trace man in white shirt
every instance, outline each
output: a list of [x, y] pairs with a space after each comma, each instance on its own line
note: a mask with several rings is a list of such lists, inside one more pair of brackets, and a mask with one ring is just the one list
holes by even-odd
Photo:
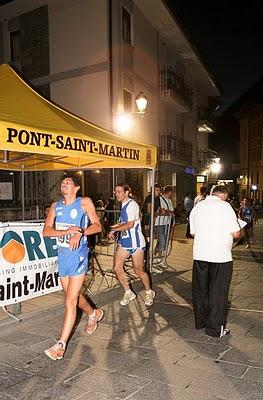
[[226, 312], [229, 289], [233, 271], [232, 250], [233, 237], [236, 238], [240, 236], [240, 227], [237, 221], [237, 218], [230, 204], [226, 201], [228, 197], [228, 190], [226, 186], [215, 186], [212, 191], [211, 195], [207, 196], [205, 200], [199, 202], [192, 210], [190, 216], [190, 232], [194, 236], [193, 259], [193, 303], [196, 329], [200, 329], [205, 328], [205, 333], [210, 336], [221, 337], [231, 332], [225, 328], [226, 318]]

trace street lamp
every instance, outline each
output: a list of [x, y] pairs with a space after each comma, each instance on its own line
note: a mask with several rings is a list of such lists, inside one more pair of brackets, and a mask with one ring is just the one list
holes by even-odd
[[222, 168], [222, 166], [220, 162], [220, 158], [216, 157], [213, 157], [209, 166], [209, 185], [213, 184], [213, 185], [217, 184], [218, 176]]
[[143, 114], [146, 112], [147, 104], [148, 104], [148, 100], [144, 93], [142, 91], [137, 95], [135, 100], [138, 111], [138, 113], [142, 115]]
[[218, 174], [221, 170], [222, 166], [220, 162], [220, 158], [216, 157], [212, 159], [212, 163], [210, 165], [210, 171], [213, 173]]
[[139, 117], [143, 117], [146, 112], [146, 109], [148, 104], [148, 100], [144, 93], [140, 92], [136, 97], [135, 100], [136, 106], [138, 111], [134, 112], [122, 113], [117, 113], [115, 116], [115, 126], [117, 131], [121, 133], [124, 133], [128, 131], [132, 128], [134, 118]]
[[251, 189], [253, 192], [253, 199], [257, 198], [256, 197], [257, 185], [253, 184], [251, 185]]

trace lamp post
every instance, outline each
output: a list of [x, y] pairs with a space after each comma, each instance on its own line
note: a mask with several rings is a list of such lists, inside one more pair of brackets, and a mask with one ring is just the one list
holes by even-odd
[[142, 116], [146, 111], [147, 106], [148, 102], [148, 100], [144, 93], [142, 91], [136, 96], [135, 100], [138, 111], [138, 113]]
[[[145, 94], [141, 91], [136, 97], [135, 100], [137, 111], [133, 112], [118, 112], [113, 115], [114, 121], [114, 125], [116, 132], [124, 135], [130, 133], [131, 130], [133, 126], [134, 120], [139, 117], [143, 117], [145, 115], [148, 103], [148, 100]], [[114, 191], [115, 185], [115, 181], [117, 181], [117, 177], [115, 173], [115, 170], [113, 168], [112, 173], [112, 179], [113, 193]]]
[[253, 200], [257, 199], [256, 198], [257, 185], [253, 184], [251, 185], [251, 189], [253, 192]]
[[218, 175], [222, 168], [222, 164], [220, 162], [220, 158], [216, 157], [214, 157], [213, 159], [212, 157], [211, 163], [209, 167], [209, 183], [211, 184], [215, 184], [217, 183]]
[[145, 115], [148, 103], [148, 99], [142, 91], [136, 96], [135, 100], [137, 111], [135, 112], [125, 112], [117, 113], [114, 115], [115, 119], [114, 124], [117, 132], [121, 133], [125, 133], [131, 129], [133, 125], [133, 120], [138, 117], [142, 117]]

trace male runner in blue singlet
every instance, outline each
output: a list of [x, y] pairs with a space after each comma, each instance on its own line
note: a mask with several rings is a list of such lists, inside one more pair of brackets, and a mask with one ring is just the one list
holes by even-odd
[[144, 258], [145, 240], [141, 230], [140, 213], [138, 204], [133, 199], [129, 197], [130, 189], [129, 185], [123, 183], [117, 185], [115, 188], [115, 195], [118, 201], [122, 203], [121, 214], [121, 222], [111, 226], [112, 229], [109, 234], [109, 238], [114, 239], [116, 231], [120, 233], [117, 250], [115, 256], [114, 269], [118, 279], [125, 290], [124, 296], [120, 302], [121, 305], [127, 305], [136, 298], [136, 294], [131, 290], [129, 284], [124, 268], [125, 261], [131, 254], [132, 260], [132, 265], [135, 273], [143, 282], [146, 292], [145, 305], [149, 306], [153, 304], [153, 300], [156, 292], [151, 289], [148, 273], [144, 270]]
[[45, 351], [45, 354], [53, 360], [62, 359], [65, 351], [67, 342], [73, 328], [76, 318], [76, 310], [77, 306], [89, 315], [89, 321], [86, 330], [87, 334], [92, 334], [96, 330], [98, 322], [103, 318], [103, 311], [99, 309], [94, 309], [87, 301], [80, 291], [88, 266], [88, 252], [87, 235], [89, 235], [101, 232], [101, 226], [92, 201], [87, 197], [77, 197], [77, 193], [80, 189], [80, 185], [76, 177], [72, 176], [67, 176], [62, 180], [61, 187], [61, 191], [63, 199], [51, 205], [50, 210], [46, 219], [43, 234], [44, 237], [57, 237], [58, 253], [58, 268], [60, 280], [65, 294], [65, 311], [64, 320], [59, 341], [53, 346]]

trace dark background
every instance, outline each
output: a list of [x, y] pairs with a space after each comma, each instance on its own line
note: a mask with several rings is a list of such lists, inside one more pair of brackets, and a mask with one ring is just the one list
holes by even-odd
[[263, 76], [263, 2], [255, 0], [242, 4], [234, 0], [224, 1], [201, 1], [173, 0], [168, 3], [173, 9], [176, 17], [189, 34], [192, 40], [199, 50], [212, 71], [223, 88], [222, 105], [221, 113], [236, 100], [251, 86]]
[[176, 18], [199, 51], [209, 69], [218, 81], [223, 93], [220, 98], [221, 106], [217, 116], [216, 133], [209, 135], [209, 147], [217, 151], [223, 166], [220, 178], [231, 179], [238, 175], [238, 171], [233, 164], [239, 164], [239, 149], [240, 145], [239, 140], [239, 122], [235, 116], [236, 112], [248, 97], [247, 90], [249, 94], [253, 93], [253, 87], [263, 76], [263, 2], [256, 0], [244, 3], [232, 0], [212, 1], [167, 0], [167, 4], [172, 10]]

